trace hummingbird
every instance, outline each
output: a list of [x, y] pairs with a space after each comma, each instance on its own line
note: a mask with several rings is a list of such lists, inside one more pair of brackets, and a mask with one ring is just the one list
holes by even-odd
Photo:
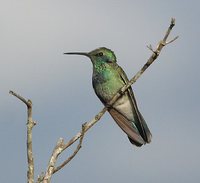
[[[93, 66], [92, 83], [95, 92], [98, 97], [102, 103], [106, 106], [112, 98], [122, 87], [128, 83], [128, 78], [126, 74], [122, 68], [117, 64], [117, 59], [113, 51], [109, 49], [104, 47], [100, 47], [90, 52], [69, 52], [63, 54], [78, 55], [82, 55], [88, 57], [91, 61]], [[125, 92], [113, 105], [108, 107], [108, 111], [114, 120], [121, 129], [127, 134], [128, 138], [132, 144], [139, 147], [147, 143], [150, 143], [152, 135], [142, 115], [139, 111], [133, 91], [130, 86]]]

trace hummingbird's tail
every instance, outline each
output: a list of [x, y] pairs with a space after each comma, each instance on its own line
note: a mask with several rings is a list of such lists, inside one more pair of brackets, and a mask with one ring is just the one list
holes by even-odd
[[123, 115], [113, 108], [112, 107], [109, 111], [109, 112], [115, 121], [122, 130], [127, 134], [129, 139], [131, 143], [137, 146], [141, 146], [146, 143], [145, 141], [140, 134], [136, 127], [133, 127], [132, 122], [131, 122]]
[[143, 145], [143, 144], [150, 143], [151, 141], [151, 136], [152, 136], [148, 127], [141, 114], [139, 112], [140, 116], [141, 122], [142, 123], [143, 133], [139, 130], [133, 122], [129, 120], [122, 114], [117, 110], [113, 108], [112, 108], [108, 110], [110, 111], [109, 112], [115, 121], [119, 126], [127, 135], [131, 143], [139, 147]]
[[134, 145], [138, 146], [139, 147], [140, 147], [144, 144], [139, 143], [128, 136], [129, 141]]
[[[152, 135], [143, 117], [140, 112], [139, 112], [141, 124], [143, 129], [141, 133], [140, 133], [143, 138], [145, 142], [146, 143], [150, 143], [151, 141]], [[143, 145], [143, 144], [136, 143], [138, 142], [128, 136], [130, 142], [135, 145], [139, 147]]]

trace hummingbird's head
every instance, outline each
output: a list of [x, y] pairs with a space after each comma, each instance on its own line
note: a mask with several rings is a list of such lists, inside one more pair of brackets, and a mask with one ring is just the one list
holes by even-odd
[[75, 52], [63, 53], [66, 54], [70, 54], [83, 55], [89, 57], [94, 65], [97, 64], [116, 63], [116, 57], [113, 51], [109, 49], [104, 47], [100, 47], [100, 48], [94, 50], [88, 53], [84, 52]]
[[95, 62], [108, 63], [116, 63], [116, 57], [113, 51], [109, 49], [104, 47], [100, 47], [100, 48], [94, 50], [88, 53], [92, 62], [95, 63]]

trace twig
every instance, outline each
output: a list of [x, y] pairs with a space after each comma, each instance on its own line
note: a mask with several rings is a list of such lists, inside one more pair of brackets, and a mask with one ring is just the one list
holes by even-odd
[[[157, 47], [154, 51], [151, 45], [147, 47], [153, 52], [152, 54], [146, 63], [127, 84], [120, 89], [119, 91], [111, 100], [106, 107], [105, 107], [90, 121], [84, 124], [84, 133], [85, 133], [94, 125], [98, 122], [107, 110], [108, 108], [107, 106], [112, 106], [117, 100], [131, 85], [137, 81], [137, 80], [150, 65], [156, 60], [160, 53], [163, 47], [170, 43], [171, 43], [177, 39], [179, 37], [178, 36], [171, 40], [172, 41], [167, 42], [167, 39], [172, 29], [175, 25], [175, 19], [173, 18], [172, 17], [170, 25], [163, 39], [159, 42]], [[80, 140], [79, 144], [81, 145], [81, 143], [83, 136], [83, 131], [82, 131], [78, 133], [64, 145], [62, 142], [62, 151], [63, 151], [74, 143], [80, 138]], [[71, 159], [72, 158], [69, 158], [66, 160], [59, 166], [52, 171], [50, 172], [53, 174], [55, 173], [66, 165]], [[77, 146], [77, 149], [76, 149], [71, 157], [73, 158], [77, 153], [79, 149]], [[57, 153], [54, 153], [55, 149], [60, 149], [56, 147], [55, 146], [52, 156]], [[60, 152], [56, 154], [58, 155], [62, 152], [60, 150]], [[51, 164], [52, 163], [49, 163], [49, 168]], [[54, 167], [55, 165], [55, 161], [53, 166]], [[53, 158], [55, 157], [50, 157]]]
[[83, 139], [85, 132], [85, 124], [83, 124], [82, 127], [80, 139], [78, 144], [75, 150], [72, 155], [65, 160], [62, 164], [57, 167], [55, 167], [56, 162], [59, 155], [68, 147], [68, 143], [66, 144], [64, 144], [64, 141], [61, 137], [58, 141], [57, 144], [54, 149], [51, 157], [49, 161], [48, 167], [46, 172], [44, 176], [44, 177], [39, 176], [38, 181], [38, 182], [49, 183], [51, 179], [51, 177], [54, 173], [58, 171], [71, 161], [75, 156], [81, 148], [83, 140]]
[[[85, 131], [85, 124], [83, 124], [82, 127], [81, 135], [80, 140], [77, 146], [77, 147], [71, 156], [60, 165], [58, 166], [54, 169], [53, 173], [56, 173], [58, 171], [71, 161], [75, 156], [81, 148], [82, 146], [82, 142], [84, 137]], [[65, 145], [63, 150], [67, 149], [66, 148]]]
[[13, 91], [9, 91], [10, 94], [14, 96], [20, 100], [24, 103], [26, 104], [27, 108], [27, 153], [28, 165], [27, 178], [27, 182], [30, 183], [34, 183], [34, 162], [32, 146], [32, 130], [33, 128], [36, 124], [37, 123], [33, 121], [32, 116], [32, 104], [31, 100], [27, 100], [18, 94]]

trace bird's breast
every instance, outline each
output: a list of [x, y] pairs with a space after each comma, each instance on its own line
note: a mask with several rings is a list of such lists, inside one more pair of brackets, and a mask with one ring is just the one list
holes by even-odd
[[95, 91], [95, 92], [102, 102], [105, 104], [111, 100], [112, 98], [119, 90], [124, 84], [119, 78], [119, 75], [117, 73], [113, 72], [108, 72], [105, 74], [93, 73], [92, 84], [93, 82], [93, 87]]

